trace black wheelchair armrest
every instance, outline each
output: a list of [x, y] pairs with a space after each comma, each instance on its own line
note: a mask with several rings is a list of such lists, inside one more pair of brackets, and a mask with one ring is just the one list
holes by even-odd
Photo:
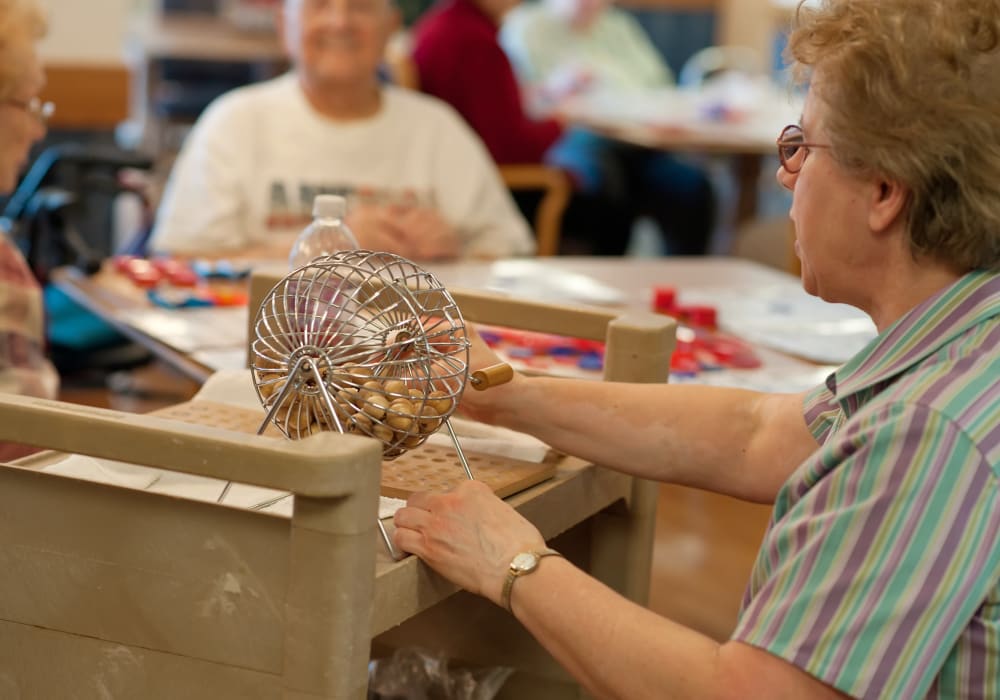
[[[43, 151], [35, 160], [4, 208], [3, 217], [16, 221], [25, 215], [31, 199], [39, 189], [52, 180], [58, 167], [63, 180], [70, 179], [62, 186], [71, 191], [78, 191], [89, 185], [103, 187], [113, 191], [120, 188], [116, 174], [123, 169], [152, 170], [154, 160], [146, 155], [103, 144], [64, 143], [51, 146]], [[94, 178], [94, 173], [101, 173], [104, 177]]]

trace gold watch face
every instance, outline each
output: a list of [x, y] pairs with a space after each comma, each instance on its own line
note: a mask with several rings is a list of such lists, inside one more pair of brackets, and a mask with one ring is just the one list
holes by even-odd
[[531, 571], [537, 567], [539, 559], [537, 555], [531, 552], [523, 552], [516, 555], [511, 562], [510, 569], [517, 573], [526, 573]]

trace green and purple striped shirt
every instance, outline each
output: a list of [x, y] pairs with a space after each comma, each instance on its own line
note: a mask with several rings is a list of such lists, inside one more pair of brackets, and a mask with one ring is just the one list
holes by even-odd
[[1000, 275], [974, 271], [908, 313], [806, 397], [804, 418], [821, 447], [794, 472], [778, 494], [771, 522], [755, 564], [733, 638], [773, 653], [850, 696], [872, 698], [1000, 698], [1000, 329]]

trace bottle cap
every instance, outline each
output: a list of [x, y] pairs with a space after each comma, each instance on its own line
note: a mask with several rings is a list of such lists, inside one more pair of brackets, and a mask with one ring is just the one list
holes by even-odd
[[313, 218], [335, 218], [339, 219], [344, 217], [346, 209], [346, 202], [345, 198], [339, 195], [321, 194], [314, 197], [313, 214]]

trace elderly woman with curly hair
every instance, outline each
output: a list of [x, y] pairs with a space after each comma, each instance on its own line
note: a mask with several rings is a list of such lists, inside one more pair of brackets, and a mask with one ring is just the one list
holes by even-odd
[[[799, 7], [788, 49], [809, 89], [801, 123], [787, 127], [778, 139], [780, 183], [793, 193], [792, 214], [804, 288], [827, 301], [852, 304], [870, 314], [880, 333], [867, 347], [810, 392], [784, 395], [697, 386], [625, 385], [519, 376], [503, 387], [462, 397], [465, 411], [482, 419], [533, 433], [554, 447], [651, 480], [687, 484], [774, 506], [732, 638], [720, 644], [623, 599], [548, 550], [537, 530], [481, 485], [471, 482], [448, 494], [417, 494], [396, 516], [396, 542], [459, 584], [506, 607], [591, 694], [599, 697], [878, 698], [1000, 698], [1000, 286], [1000, 0], [822, 0]], [[490, 364], [496, 358], [478, 341], [473, 348], [472, 367]]]
[[[0, 194], [8, 193], [16, 186], [19, 173], [26, 163], [31, 146], [45, 135], [45, 122], [52, 110], [51, 104], [40, 102], [38, 95], [44, 84], [44, 74], [34, 46], [45, 30], [44, 15], [34, 0], [0, 0]], [[41, 289], [0, 221], [0, 391], [54, 398], [58, 387], [58, 375], [44, 354], [44, 320]], [[10, 459], [22, 452], [16, 446], [0, 443], [0, 459]]]

